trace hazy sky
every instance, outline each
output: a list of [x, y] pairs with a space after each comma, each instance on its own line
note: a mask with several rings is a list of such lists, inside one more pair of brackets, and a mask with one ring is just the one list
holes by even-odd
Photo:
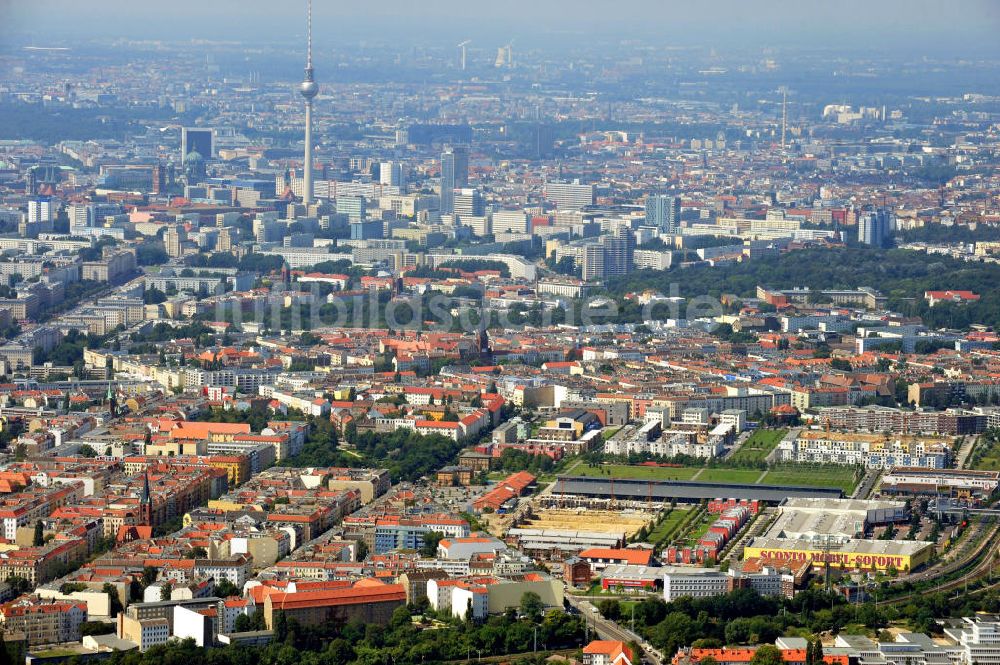
[[[547, 35], [565, 33], [635, 36], [664, 43], [700, 43], [719, 47], [800, 44], [820, 46], [905, 46], [911, 50], [1000, 52], [1000, 0], [423, 0], [315, 0], [317, 41], [336, 39], [343, 43], [386, 36], [418, 44], [452, 38], [539, 39]], [[21, 39], [22, 34], [64, 40], [79, 36], [129, 36], [137, 39], [202, 38], [287, 40], [302, 32], [306, 0], [0, 0], [0, 41]]]

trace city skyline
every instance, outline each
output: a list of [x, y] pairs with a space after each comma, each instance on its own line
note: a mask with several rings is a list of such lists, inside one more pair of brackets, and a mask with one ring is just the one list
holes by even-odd
[[[594, 1], [529, 3], [525, 0], [476, 7], [474, 16], [458, 0], [441, 0], [417, 5], [401, 0], [395, 0], [362, 9], [354, 4], [319, 3], [315, 10], [320, 43], [326, 33], [348, 42], [406, 37], [406, 43], [421, 43], [451, 35], [464, 39], [546, 38], [570, 42], [573, 38], [588, 34], [690, 45], [706, 45], [721, 49], [805, 46], [836, 48], [938, 52], [942, 50], [995, 53], [998, 45], [988, 37], [1000, 29], [1000, 6], [989, 0], [966, 0], [960, 10], [944, 0], [890, 0], [873, 4], [855, 0], [834, 4], [794, 2], [787, 0], [753, 3], [723, 0], [696, 8], [687, 3], [665, 3], [652, 0], [624, 0], [610, 16], [604, 3]], [[154, 16], [134, 3], [117, 0], [103, 0], [85, 5], [64, 0], [48, 0], [27, 5], [8, 0], [0, 4], [0, 35], [41, 37], [47, 33], [62, 41], [70, 37], [128, 37], [133, 39], [246, 38], [267, 40], [305, 33], [291, 11], [275, 13], [270, 2], [223, 0], [206, 5], [189, 0], [171, 3], [168, 11], [158, 6]], [[935, 34], [934, 44], [918, 43], [928, 34]]]

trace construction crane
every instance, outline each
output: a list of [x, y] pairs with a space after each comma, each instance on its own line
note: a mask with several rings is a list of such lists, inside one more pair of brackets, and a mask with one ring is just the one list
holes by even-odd
[[460, 50], [460, 67], [462, 71], [466, 71], [467, 61], [467, 47], [471, 42], [471, 40], [466, 40], [456, 45]]

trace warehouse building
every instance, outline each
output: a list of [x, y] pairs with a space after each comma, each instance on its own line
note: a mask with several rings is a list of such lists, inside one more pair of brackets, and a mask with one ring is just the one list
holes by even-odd
[[806, 540], [780, 538], [758, 537], [750, 540], [744, 548], [744, 557], [776, 562], [811, 562], [814, 567], [824, 567], [828, 561], [832, 566], [845, 570], [886, 571], [893, 569], [902, 572], [909, 572], [927, 563], [933, 551], [933, 543], [921, 541], [891, 541], [855, 539], [840, 543], [830, 543], [828, 548]]
[[785, 486], [672, 480], [662, 481], [566, 476], [559, 476], [550, 496], [557, 498], [568, 497], [599, 498], [626, 501], [668, 502], [674, 500], [680, 503], [696, 503], [721, 498], [778, 503], [790, 497], [842, 498], [843, 494], [841, 488], [829, 487]]
[[983, 500], [993, 495], [1000, 484], [1000, 471], [985, 471], [942, 469], [932, 470], [908, 467], [894, 467], [882, 478], [881, 489], [882, 494], [905, 496], [938, 496], [971, 500]]

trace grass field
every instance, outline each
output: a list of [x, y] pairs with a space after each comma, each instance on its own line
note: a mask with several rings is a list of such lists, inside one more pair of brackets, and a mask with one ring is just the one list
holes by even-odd
[[764, 471], [759, 469], [739, 469], [717, 468], [707, 468], [698, 476], [697, 481], [730, 483], [737, 484], [754, 484]]
[[728, 460], [735, 464], [754, 464], [764, 461], [767, 456], [778, 444], [788, 431], [786, 430], [757, 429], [746, 441]]
[[995, 441], [992, 437], [987, 434], [982, 436], [976, 445], [970, 458], [970, 468], [977, 470], [995, 471], [1000, 469], [1000, 442]]
[[718, 515], [705, 512], [699, 519], [695, 520], [693, 524], [689, 525], [681, 536], [681, 545], [694, 546], [697, 542], [708, 530], [711, 525], [718, 519]]
[[796, 485], [814, 487], [838, 487], [848, 494], [853, 491], [856, 485], [853, 467], [830, 465], [814, 468], [793, 466], [772, 468], [764, 477], [760, 483], [770, 485]]
[[689, 510], [674, 509], [652, 530], [646, 540], [651, 543], [658, 543], [674, 530], [679, 523], [689, 514]]
[[[764, 471], [756, 469], [707, 468], [695, 467], [658, 467], [616, 464], [591, 467], [585, 464], [578, 464], [569, 475], [611, 478], [627, 478], [645, 480], [691, 480], [697, 475], [696, 481], [741, 484], [756, 484]], [[775, 466], [763, 476], [759, 484], [772, 485], [791, 485], [815, 487], [839, 487], [848, 495], [856, 485], [853, 467], [830, 465], [814, 467], [789, 465], [785, 466]]]
[[616, 465], [602, 465], [598, 467], [591, 467], [581, 463], [573, 469], [571, 475], [579, 476], [625, 478], [632, 478], [644, 480], [689, 480], [701, 469], [693, 467], [663, 467]]

